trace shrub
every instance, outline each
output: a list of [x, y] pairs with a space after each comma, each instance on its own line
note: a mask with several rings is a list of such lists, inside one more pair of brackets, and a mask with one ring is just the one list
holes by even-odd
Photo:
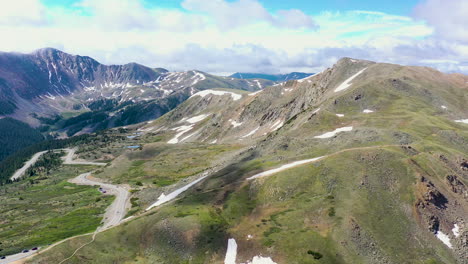
[[310, 250], [309, 251], [308, 249], [307, 254], [312, 255], [314, 259], [321, 259], [323, 256], [321, 253]]
[[328, 210], [328, 215], [331, 217], [335, 216], [335, 209], [336, 208], [332, 207]]

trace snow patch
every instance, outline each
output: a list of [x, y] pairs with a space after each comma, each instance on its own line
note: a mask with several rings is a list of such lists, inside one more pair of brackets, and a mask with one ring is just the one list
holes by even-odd
[[277, 120], [272, 126], [272, 131], [275, 131], [282, 127], [284, 123], [282, 120]]
[[254, 80], [254, 83], [255, 81], [257, 85], [261, 90], [263, 88], [261, 84], [258, 80]]
[[259, 129], [261, 127], [257, 127], [257, 128], [253, 130], [247, 134], [241, 137], [241, 138], [245, 138], [255, 134]]
[[341, 132], [347, 132], [352, 131], [353, 127], [341, 127], [343, 128], [338, 128], [333, 131], [325, 133], [319, 136], [315, 136], [314, 138], [324, 139], [326, 138], [330, 138]]
[[47, 93], [49, 94], [44, 96], [48, 98], [50, 99], [55, 100], [56, 100], [56, 97], [49, 93]]
[[460, 120], [455, 120], [455, 122], [459, 123], [463, 123], [468, 124], [468, 119], [462, 119]]
[[375, 112], [372, 110], [367, 109], [363, 110], [363, 113], [371, 113]]
[[176, 131], [179, 132], [179, 133], [175, 135], [172, 139], [167, 142], [169, 144], [175, 144], [179, 143], [179, 137], [181, 136], [192, 129], [193, 128], [193, 124], [189, 126], [182, 126], [175, 128], [171, 129]]
[[216, 139], [211, 142], [209, 143], [212, 144], [216, 144], [217, 143], [217, 139]]
[[247, 264], [278, 264], [275, 262], [269, 257], [255, 256], [251, 262], [247, 262]]
[[448, 108], [444, 105], [442, 105], [441, 107], [442, 109], [446, 109]]
[[208, 114], [201, 114], [203, 115], [199, 115], [188, 119], [186, 121], [192, 124], [197, 123], [203, 120], [210, 115]]
[[340, 117], [344, 117], [344, 114], [336, 114], [336, 116]]
[[199, 96], [204, 97], [208, 95], [220, 95], [218, 96], [225, 95], [230, 95], [234, 101], [240, 100], [242, 97], [242, 95], [231, 92], [225, 91], [209, 90], [205, 90], [197, 93], [190, 97]]
[[231, 125], [235, 128], [242, 125], [244, 123], [242, 122], [238, 122], [232, 120], [232, 119], [228, 120], [230, 121]]
[[183, 142], [189, 138], [195, 135], [197, 132], [195, 132], [181, 139], [180, 142]]
[[264, 90], [260, 90], [252, 93], [249, 93], [248, 96], [254, 96], [258, 94]]
[[177, 197], [179, 195], [187, 190], [191, 187], [204, 179], [209, 175], [207, 174], [204, 175], [204, 176], [180, 188], [174, 191], [167, 195], [162, 194], [158, 199], [156, 202], [149, 206], [146, 210], [147, 211], [153, 208], [170, 201]]
[[362, 73], [368, 68], [366, 67], [354, 75], [350, 77], [346, 80], [333, 91], [335, 92], [339, 92], [344, 90], [348, 88], [352, 85], [351, 82], [355, 78]]
[[313, 114], [314, 114], [320, 111], [320, 108], [316, 109], [314, 112], [313, 110]]
[[235, 240], [235, 239], [232, 238], [228, 240], [228, 245], [225, 257], [224, 264], [236, 264], [237, 252], [237, 244]]
[[454, 224], [454, 229], [453, 227], [452, 231], [455, 236], [455, 237], [459, 237], [460, 235], [459, 230], [460, 232], [459, 227], [457, 224]]
[[[318, 74], [314, 74], [312, 75], [307, 77], [297, 80], [300, 84], [301, 83], [306, 80], [311, 78], [316, 75]], [[308, 82], [311, 82], [309, 79]]]
[[248, 178], [247, 179], [247, 180], [251, 180], [255, 179], [272, 175], [277, 173], [291, 168], [297, 166], [309, 163], [314, 162], [323, 158], [325, 156], [321, 156], [315, 158], [297, 161], [287, 164], [275, 169], [273, 169], [260, 173], [257, 174]]
[[444, 244], [450, 248], [452, 248], [452, 245], [450, 241], [450, 238], [445, 234], [439, 230], [438, 232], [437, 230], [436, 237], [440, 240], [444, 243]]

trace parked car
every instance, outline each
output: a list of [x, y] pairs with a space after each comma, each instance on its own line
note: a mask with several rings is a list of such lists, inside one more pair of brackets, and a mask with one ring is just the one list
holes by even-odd
[[22, 252], [22, 253], [26, 253], [30, 251], [26, 249], [25, 248]]
[[34, 250], [38, 250], [38, 247], [35, 247], [30, 250], [36, 251]]
[[0, 256], [0, 259], [6, 259], [6, 256]]

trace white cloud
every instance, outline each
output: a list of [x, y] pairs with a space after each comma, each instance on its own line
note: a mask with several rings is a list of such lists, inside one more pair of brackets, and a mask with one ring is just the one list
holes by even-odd
[[[148, 8], [139, 0], [84, 0], [79, 3], [79, 8], [60, 7], [46, 8], [37, 0], [16, 0], [37, 3], [24, 12], [26, 19], [20, 24], [5, 23], [0, 15], [0, 50], [28, 52], [43, 47], [55, 47], [74, 54], [88, 55], [105, 64], [116, 64], [135, 62], [154, 67], [163, 67], [173, 70], [197, 69], [211, 72], [257, 71], [274, 73], [296, 71], [317, 72], [331, 65], [343, 56], [402, 64], [433, 66], [442, 70], [468, 72], [468, 46], [459, 41], [431, 37], [434, 31], [422, 21], [416, 21], [409, 17], [392, 15], [374, 11], [323, 12], [312, 17], [299, 10], [284, 10], [273, 13], [269, 12], [256, 0], [238, 0], [234, 1], [216, 0], [209, 1], [195, 0], [185, 0], [181, 9]], [[21, 18], [19, 4], [16, 9], [10, 7], [9, 16]]]
[[292, 9], [290, 10], [282, 10], [278, 11], [278, 15], [276, 20], [274, 23], [280, 26], [293, 29], [300, 28], [304, 28], [315, 29], [318, 27], [312, 18], [312, 17], [305, 14], [301, 11], [297, 9]]
[[447, 39], [465, 42], [468, 43], [468, 1], [464, 0], [426, 0], [415, 7], [414, 14], [417, 17], [425, 20], [436, 29], [436, 33], [441, 37]]
[[237, 0], [233, 2], [229, 2], [224, 0], [212, 0], [208, 1], [204, 0], [184, 0], [182, 3], [182, 7], [189, 11], [207, 14], [214, 19], [217, 25], [224, 30], [228, 30], [254, 23], [268, 23], [279, 27], [294, 28], [302, 28], [315, 29], [317, 26], [311, 17], [296, 9], [288, 10], [281, 10], [276, 14], [271, 14], [256, 0]]
[[47, 20], [45, 14], [45, 9], [39, 0], [16, 0], [2, 3], [0, 10], [0, 25], [22, 26], [25, 25], [37, 25], [41, 26], [47, 23]]

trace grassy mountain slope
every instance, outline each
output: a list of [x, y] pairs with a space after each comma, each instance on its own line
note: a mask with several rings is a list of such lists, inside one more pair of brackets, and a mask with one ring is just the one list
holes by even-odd
[[[82, 248], [68, 262], [75, 263], [223, 263], [228, 238], [235, 238], [238, 245], [237, 262], [246, 262], [259, 255], [270, 257], [277, 263], [466, 263], [468, 248], [468, 224], [465, 219], [468, 214], [468, 125], [453, 121], [467, 118], [468, 89], [466, 76], [444, 74], [428, 68], [401, 66], [342, 58], [334, 67], [307, 79], [266, 88], [262, 92], [251, 94], [239, 91], [223, 90], [224, 94], [196, 94], [172, 111], [155, 121], [132, 127], [145, 134], [134, 140], [144, 148], [115, 160], [112, 166], [117, 166], [130, 157], [144, 155], [146, 146], [152, 149], [147, 161], [121, 167], [121, 174], [104, 170], [96, 176], [130, 183], [142, 175], [143, 186], [136, 196], [148, 191], [156, 197], [162, 192], [150, 180], [159, 178], [150, 171], [170, 160], [160, 153], [179, 153], [173, 149], [194, 151], [210, 159], [204, 150], [235, 144], [239, 150], [216, 162], [218, 170], [209, 170], [210, 176], [174, 201], [147, 212], [142, 207], [134, 212], [136, 219], [97, 235], [92, 245]], [[90, 239], [85, 237], [68, 241], [32, 259], [28, 263], [56, 263], [71, 255], [75, 249]], [[324, 156], [318, 161], [289, 169], [264, 178], [247, 180], [250, 176], [294, 161]], [[317, 137], [341, 127], [352, 127], [352, 130], [324, 138]], [[347, 89], [335, 92], [346, 80], [362, 71]], [[435, 236], [436, 232], [447, 235], [451, 244], [451, 249]], [[178, 160], [182, 169], [192, 163], [186, 157]], [[190, 180], [184, 173], [178, 185]], [[452, 230], [456, 224], [460, 228], [458, 237]]]

